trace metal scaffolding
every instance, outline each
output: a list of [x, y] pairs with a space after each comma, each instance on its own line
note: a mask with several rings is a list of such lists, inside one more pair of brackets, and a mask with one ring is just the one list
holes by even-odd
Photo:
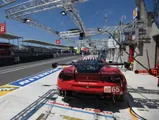
[[[81, 32], [85, 32], [85, 28], [81, 18], [80, 17], [77, 10], [75, 9], [74, 4], [81, 2], [85, 2], [87, 0], [29, 0], [31, 1], [24, 2], [15, 6], [12, 6], [12, 7], [5, 10], [6, 17], [12, 19], [22, 22], [25, 18], [24, 17], [31, 14], [40, 12], [48, 10], [57, 8], [61, 8], [65, 10], [65, 11], [69, 13], [69, 15], [73, 21], [81, 31]], [[31, 23], [26, 23], [33, 26], [37, 28], [39, 28], [47, 31], [48, 32], [55, 33], [57, 36], [57, 32], [55, 30], [51, 30], [49, 27], [49, 31], [47, 26], [43, 25], [35, 20], [32, 19]]]
[[[19, 18], [15, 18], [15, 20], [20, 22], [28, 24], [28, 25], [33, 27], [38, 28], [47, 32], [54, 34], [58, 36], [58, 31], [55, 30], [48, 26], [43, 24], [36, 20], [30, 17], [17, 17]], [[29, 20], [28, 22], [26, 21]]]
[[[67, 6], [64, 6], [64, 10], [67, 11], [68, 14], [73, 21], [81, 31], [81, 32], [85, 33], [86, 31], [85, 31], [85, 27], [83, 22], [77, 10], [75, 9], [75, 6], [72, 4], [69, 5], [69, 4]], [[66, 1], [65, 1], [66, 2]], [[67, 4], [67, 3], [66, 4]]]
[[[120, 33], [123, 34], [126, 32], [133, 31], [133, 30], [137, 31], [137, 29], [142, 28], [144, 25], [145, 24], [141, 21], [134, 21], [130, 23], [117, 26], [107, 26], [100, 28], [85, 28], [84, 24], [78, 12], [75, 8], [75, 4], [87, 1], [88, 0], [29, 0], [31, 1], [24, 2], [20, 4], [13, 6], [12, 7], [5, 10], [6, 17], [10, 19], [13, 19], [20, 22], [27, 24], [33, 27], [38, 28], [45, 31], [56, 35], [61, 39], [69, 40], [75, 37], [80, 37], [81, 33], [84, 33], [84, 38], [90, 38], [93, 36], [95, 36], [101, 34], [112, 34], [116, 33], [116, 34]], [[77, 26], [79, 30], [75, 32], [76, 31], [57, 31], [50, 27], [41, 23], [34, 19], [29, 16], [31, 14], [40, 12], [53, 9], [57, 9], [55, 8], [61, 8], [73, 21]], [[85, 43], [80, 43], [83, 44], [87, 44], [84, 46], [90, 47], [88, 43], [89, 42]], [[90, 44], [93, 41], [89, 41]], [[117, 37], [121, 37], [120, 35]], [[108, 32], [103, 32], [106, 31]]]
[[1, 8], [10, 4], [14, 2], [16, 2], [16, 0], [4, 0], [0, 1], [0, 8]]
[[[111, 26], [102, 28], [101, 29], [99, 32], [99, 28], [87, 28], [85, 32], [85, 37], [89, 37], [94, 36], [100, 34], [107, 34], [107, 32], [103, 32], [103, 31], [107, 31], [106, 30], [113, 34], [115, 31], [119, 29], [119, 26]], [[78, 37], [80, 36], [80, 31], [75, 32], [73, 31], [61, 31], [63, 32], [59, 32], [60, 37], [62, 38], [67, 37], [67, 38]]]

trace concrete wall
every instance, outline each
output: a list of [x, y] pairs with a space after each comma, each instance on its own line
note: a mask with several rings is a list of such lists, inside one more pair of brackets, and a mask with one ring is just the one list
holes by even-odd
[[152, 23], [151, 36], [154, 36], [159, 35], [159, 30], [154, 22]]
[[[140, 18], [142, 20], [144, 20], [147, 31], [148, 34], [150, 38], [151, 38], [150, 43], [144, 43], [143, 46], [139, 44], [137, 46], [135, 50], [138, 53], [135, 53], [136, 59], [141, 63], [147, 68], [154, 68], [155, 66], [155, 50], [156, 44], [153, 38], [153, 34], [156, 34], [156, 30], [158, 31], [155, 26], [155, 24], [150, 25], [148, 19], [148, 17], [144, 2], [144, 0], [137, 0], [138, 2], [137, 6], [139, 7], [140, 15], [141, 15]], [[145, 69], [145, 68], [141, 66], [141, 65], [136, 62], [134, 62], [134, 70], [138, 69], [140, 70], [141, 68], [141, 70]], [[148, 56], [147, 54], [148, 51]], [[148, 61], [149, 58], [149, 63]]]
[[[136, 48], [135, 50], [139, 55], [143, 50], [143, 52], [142, 56], [138, 55], [135, 53], [136, 59], [141, 63], [147, 68], [151, 67], [149, 68], [154, 68], [155, 66], [154, 67], [155, 63], [155, 47], [156, 45], [153, 39], [151, 39], [151, 43], [144, 43], [142, 48], [141, 46], [142, 51], [141, 49], [140, 51], [140, 48]], [[135, 61], [134, 64], [134, 70], [144, 70], [145, 68], [143, 67]], [[148, 56], [147, 54], [148, 51]]]

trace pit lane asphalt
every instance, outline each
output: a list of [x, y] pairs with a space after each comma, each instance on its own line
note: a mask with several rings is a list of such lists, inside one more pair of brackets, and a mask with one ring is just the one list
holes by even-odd
[[52, 63], [56, 62], [61, 63], [67, 63], [75, 59], [77, 59], [81, 57], [82, 56], [73, 56], [69, 57], [66, 57], [56, 58], [44, 60], [34, 62], [24, 63], [13, 65], [2, 67], [0, 67], [0, 86], [15, 81], [19, 79], [26, 78], [24, 77], [30, 76], [34, 74], [36, 74], [43, 71], [48, 70], [52, 68]]

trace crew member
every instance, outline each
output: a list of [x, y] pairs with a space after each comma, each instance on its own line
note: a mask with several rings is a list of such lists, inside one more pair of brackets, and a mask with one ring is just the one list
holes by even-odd
[[157, 85], [159, 88], [159, 56], [158, 58], [156, 67], [157, 71], [157, 75], [158, 81]]

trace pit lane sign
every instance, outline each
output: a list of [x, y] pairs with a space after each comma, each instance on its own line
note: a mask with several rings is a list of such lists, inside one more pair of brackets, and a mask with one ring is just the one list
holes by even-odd
[[56, 40], [56, 44], [60, 44], [60, 40]]
[[6, 23], [1, 23], [0, 26], [0, 34], [2, 34], [6, 33]]

